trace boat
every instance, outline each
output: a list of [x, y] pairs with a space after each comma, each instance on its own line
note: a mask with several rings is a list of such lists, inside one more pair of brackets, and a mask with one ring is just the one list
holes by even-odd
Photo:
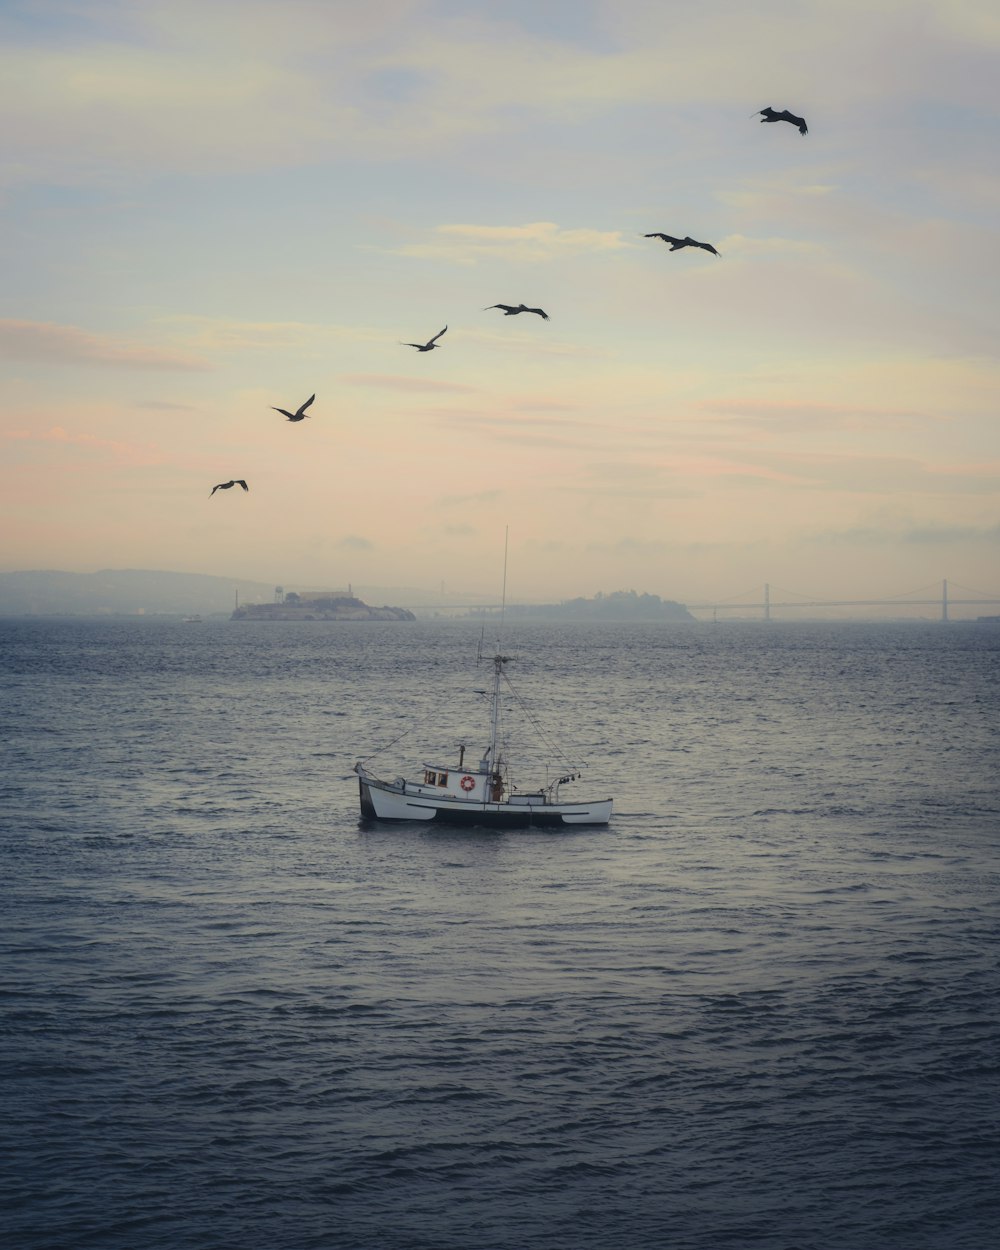
[[182, 617], [182, 623], [202, 623], [202, 617], [199, 615], [195, 614]]
[[361, 760], [353, 768], [358, 777], [361, 815], [368, 820], [436, 822], [469, 827], [508, 828], [587, 826], [607, 825], [612, 817], [612, 798], [571, 801], [562, 799], [562, 787], [580, 778], [580, 772], [560, 770], [556, 779], [534, 789], [524, 790], [514, 783], [504, 743], [501, 739], [501, 688], [507, 680], [505, 670], [512, 657], [501, 653], [499, 645], [493, 659], [493, 682], [490, 697], [490, 741], [477, 765], [466, 765], [464, 745], [459, 747], [457, 764], [425, 763], [421, 777], [412, 781], [400, 776], [390, 781], [375, 776]]

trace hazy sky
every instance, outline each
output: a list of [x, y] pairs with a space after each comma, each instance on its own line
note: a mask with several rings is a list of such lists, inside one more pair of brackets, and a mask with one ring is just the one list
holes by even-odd
[[[5, 121], [0, 180], [0, 375], [3, 379], [0, 569], [162, 568], [304, 585], [400, 585], [497, 593], [507, 525], [513, 597], [561, 597], [630, 588], [688, 600], [733, 596], [764, 583], [803, 595], [894, 595], [949, 578], [953, 586], [1000, 592], [998, 291], [1000, 9], [993, 0], [858, 3], [827, 0], [368, 0], [0, 0], [0, 100]], [[767, 104], [805, 115], [810, 134], [750, 116]], [[712, 242], [722, 258], [640, 237], [653, 230]], [[269, 406], [295, 407], [316, 391], [311, 419], [292, 426]], [[484, 305], [524, 302], [551, 316], [507, 318]], [[399, 341], [424, 341], [448, 324], [438, 350], [420, 355]], [[251, 491], [208, 492], [232, 476], [247, 478]]]

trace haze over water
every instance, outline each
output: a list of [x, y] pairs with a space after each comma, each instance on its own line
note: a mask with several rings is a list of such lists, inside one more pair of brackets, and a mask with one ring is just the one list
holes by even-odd
[[[474, 665], [479, 629], [470, 623], [392, 625], [111, 622], [0, 622], [5, 714], [0, 822], [7, 902], [3, 941], [7, 1159], [0, 1230], [18, 1250], [264, 1250], [466, 1250], [658, 1248], [673, 1250], [986, 1250], [997, 1228], [997, 771], [999, 630], [973, 625], [519, 626], [508, 635], [513, 680], [548, 738], [590, 765], [576, 792], [613, 794], [617, 809], [609, 829], [498, 834], [360, 824], [352, 763], [417, 727], [373, 761], [391, 775], [481, 744], [485, 674]], [[516, 763], [528, 771], [537, 742]]]

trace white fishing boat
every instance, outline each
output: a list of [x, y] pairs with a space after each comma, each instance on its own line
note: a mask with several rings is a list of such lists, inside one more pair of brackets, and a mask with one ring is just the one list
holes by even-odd
[[579, 771], [558, 770], [555, 778], [524, 790], [515, 783], [507, 751], [501, 736], [501, 689], [509, 683], [504, 670], [512, 657], [500, 653], [499, 645], [493, 659], [493, 683], [490, 695], [490, 741], [477, 765], [466, 765], [464, 745], [459, 747], [457, 763], [424, 763], [422, 776], [412, 781], [400, 776], [391, 781], [376, 777], [361, 760], [354, 767], [358, 777], [362, 817], [378, 820], [438, 822], [473, 827], [509, 828], [607, 825], [612, 815], [612, 798], [571, 801], [562, 798], [562, 787], [580, 779]]

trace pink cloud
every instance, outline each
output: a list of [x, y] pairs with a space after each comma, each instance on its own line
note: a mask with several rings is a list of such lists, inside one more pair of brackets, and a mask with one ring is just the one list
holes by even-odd
[[476, 393], [478, 388], [463, 384], [437, 381], [399, 375], [365, 374], [342, 375], [341, 380], [351, 385], [374, 387], [411, 392], [431, 392]]
[[207, 360], [182, 353], [118, 342], [108, 336], [94, 334], [74, 326], [0, 318], [0, 357], [26, 362], [37, 361], [103, 365], [146, 370], [189, 371], [204, 371], [213, 368]]
[[40, 433], [23, 430], [14, 430], [0, 434], [0, 438], [8, 442], [69, 446], [97, 452], [110, 452], [117, 463], [135, 467], [166, 463], [167, 459], [161, 450], [152, 444], [140, 444], [98, 437], [84, 433], [72, 433], [59, 426], [53, 426], [48, 430]]
[[879, 406], [860, 406], [836, 403], [806, 402], [794, 400], [763, 401], [756, 399], [732, 397], [703, 402], [698, 405], [700, 411], [724, 416], [754, 418], [758, 421], [777, 424], [798, 423], [802, 418], [826, 428], [842, 425], [850, 427], [876, 420], [896, 422], [934, 419], [916, 410]]

